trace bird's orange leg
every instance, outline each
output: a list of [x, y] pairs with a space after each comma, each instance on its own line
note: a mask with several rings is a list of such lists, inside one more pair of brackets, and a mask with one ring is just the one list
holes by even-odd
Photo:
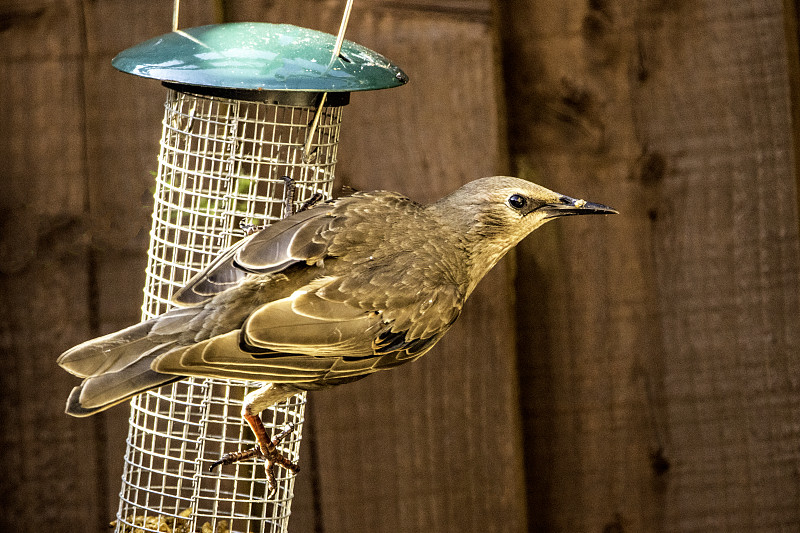
[[294, 425], [292, 424], [270, 440], [259, 414], [262, 410], [293, 395], [295, 391], [272, 384], [268, 384], [247, 395], [243, 403], [242, 414], [253, 432], [257, 442], [257, 446], [244, 450], [225, 454], [217, 461], [211, 465], [210, 470], [219, 465], [225, 465], [253, 457], [265, 458], [265, 468], [267, 473], [270, 496], [277, 490], [275, 474], [275, 465], [279, 464], [294, 473], [299, 472], [299, 467], [280, 452], [276, 446], [294, 430]]

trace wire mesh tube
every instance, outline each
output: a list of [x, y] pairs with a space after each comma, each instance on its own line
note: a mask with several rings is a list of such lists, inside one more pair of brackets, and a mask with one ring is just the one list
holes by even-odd
[[[245, 234], [244, 226], [269, 224], [281, 217], [287, 175], [294, 181], [296, 206], [320, 191], [328, 199], [332, 191], [342, 107], [323, 107], [316, 128], [311, 128], [317, 109], [313, 106], [279, 105], [188, 94], [170, 88], [166, 99], [142, 317], [147, 320], [168, 310], [172, 294], [230, 244]], [[240, 417], [242, 397], [262, 384], [255, 382], [190, 378], [141, 395], [133, 400], [118, 513], [115, 531], [284, 531], [288, 523], [295, 476], [279, 467], [277, 493], [267, 501], [267, 483], [262, 461], [254, 459], [208, 471], [208, 466], [225, 453], [254, 445], [252, 434]], [[304, 392], [261, 413], [268, 432], [276, 433], [292, 422], [295, 429], [279, 448], [293, 461], [298, 459], [305, 404]]]

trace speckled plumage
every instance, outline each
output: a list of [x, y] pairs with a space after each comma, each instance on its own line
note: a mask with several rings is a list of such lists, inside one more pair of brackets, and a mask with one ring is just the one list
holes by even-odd
[[424, 206], [394, 192], [361, 193], [322, 203], [268, 227], [232, 246], [174, 296], [175, 304], [186, 306], [113, 334], [87, 342], [66, 352], [58, 359], [62, 367], [85, 379], [68, 400], [67, 412], [79, 416], [91, 414], [148, 389], [187, 375], [257, 380], [309, 390], [345, 383], [417, 358], [427, 352], [453, 324], [476, 284], [512, 246], [549, 219], [566, 214], [614, 213], [609, 207], [574, 200], [517, 178], [496, 177], [473, 181], [440, 201]]

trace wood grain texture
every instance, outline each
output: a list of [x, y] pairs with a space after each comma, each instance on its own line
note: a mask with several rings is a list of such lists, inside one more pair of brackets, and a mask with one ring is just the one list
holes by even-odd
[[[800, 522], [796, 474], [800, 466], [799, 429], [800, 399], [796, 377], [800, 368], [800, 269], [789, 86], [781, 2], [738, 2], [721, 5], [705, 3], [669, 13], [647, 12], [644, 19], [660, 23], [662, 29], [642, 44], [654, 72], [635, 108], [643, 139], [668, 162], [664, 178], [657, 186], [661, 202], [654, 227], [665, 347], [670, 346], [664, 369], [671, 444], [675, 462], [675, 479], [668, 492], [666, 516], [673, 530], [776, 530]], [[664, 89], [666, 80], [685, 88], [680, 95]]]
[[[0, 36], [0, 90], [4, 94], [0, 108], [0, 158], [4, 161], [0, 186], [0, 294], [0, 323], [3, 355], [0, 359], [0, 459], [4, 474], [0, 480], [0, 499], [4, 509], [0, 516], [0, 529], [10, 531], [65, 530], [68, 524], [84, 524], [93, 530], [100, 526], [98, 518], [105, 499], [91, 488], [97, 479], [99, 450], [92, 438], [95, 427], [63, 416], [64, 399], [72, 384], [67, 374], [56, 375], [54, 359], [63, 347], [80, 341], [90, 334], [87, 283], [87, 225], [84, 217], [86, 189], [84, 178], [79, 45], [69, 36], [79, 28], [76, 6], [55, 3], [7, 8], [0, 13], [4, 28]], [[81, 449], [85, 460], [73, 462], [76, 449]]]
[[504, 45], [510, 131], [509, 140], [517, 173], [565, 194], [612, 205], [623, 215], [599, 219], [586, 217], [556, 221], [536, 233], [519, 247], [517, 294], [527, 296], [518, 303], [520, 375], [525, 439], [528, 504], [532, 531], [600, 531], [619, 527], [633, 531], [658, 531], [661, 520], [660, 481], [650, 468], [650, 457], [662, 444], [663, 413], [658, 407], [660, 367], [663, 356], [659, 332], [657, 295], [645, 195], [639, 184], [626, 178], [640, 155], [630, 114], [630, 68], [623, 50], [632, 37], [621, 34], [619, 18], [599, 42], [587, 42], [587, 33], [598, 18], [607, 22], [611, 16], [591, 11], [585, 3], [537, 2], [503, 12], [509, 28]]
[[[792, 531], [800, 527], [799, 446], [800, 260], [796, 145], [790, 73], [799, 71], [785, 40], [785, 1], [678, 2], [594, 0], [499, 2], [500, 24], [495, 27], [491, 3], [480, 0], [368, 0], [357, 2], [347, 37], [381, 52], [411, 75], [408, 87], [354, 95], [345, 111], [337, 175], [350, 187], [397, 189], [423, 201], [438, 197], [473, 177], [506, 172], [505, 123], [515, 172], [563, 193], [613, 205], [623, 213], [615, 217], [562, 220], [539, 230], [481, 284], [453, 331], [423, 360], [355, 384], [311, 395], [291, 531]], [[139, 315], [152, 182], [164, 90], [156, 83], [117, 73], [108, 65], [112, 56], [128, 46], [169, 30], [171, 2], [52, 1], [0, 5], [0, 160], [4, 161], [0, 186], [0, 342], [0, 460], [7, 475], [0, 481], [0, 530], [99, 530], [115, 513], [128, 415], [124, 406], [94, 420], [75, 420], [62, 415], [64, 398], [75, 381], [56, 367], [54, 359], [67, 346], [135, 322]], [[226, 1], [230, 19], [288, 22], [336, 33], [343, 3], [337, 0], [258, 2]], [[213, 1], [182, 2], [182, 27], [213, 22]], [[506, 106], [496, 85], [502, 51]]]
[[617, 207], [623, 215], [607, 222], [573, 220], [538, 232], [520, 251], [520, 267], [535, 274], [520, 290], [532, 290], [535, 298], [519, 310], [525, 317], [520, 369], [531, 523], [534, 530], [731, 531], [773, 531], [797, 528], [798, 414], [800, 403], [796, 383], [800, 317], [796, 187], [781, 2], [638, 2], [509, 4], [506, 20], [512, 29], [505, 42], [507, 78], [511, 149], [519, 170], [564, 193], [579, 195]]
[[[800, 213], [800, 5], [794, 0], [783, 0], [783, 16], [786, 46], [787, 72], [791, 102], [794, 173], [796, 185], [798, 209]], [[797, 221], [800, 223], [800, 216]]]
[[[138, 321], [151, 205], [152, 176], [147, 172], [155, 169], [164, 91], [157, 83], [147, 83], [115, 71], [109, 62], [118, 51], [169, 29], [171, 5], [155, 3], [137, 9], [123, 2], [44, 1], [0, 5], [0, 67], [2, 71], [0, 111], [0, 157], [4, 160], [2, 186], [2, 241], [0, 251], [3, 338], [2, 403], [2, 462], [7, 475], [1, 483], [3, 530], [35, 531], [103, 530], [116, 512], [128, 416], [127, 407], [118, 407], [93, 419], [79, 420], [63, 415], [64, 400], [77, 380], [58, 369], [54, 360], [64, 349], [91, 337]], [[200, 7], [201, 2], [184, 2], [190, 8]]]

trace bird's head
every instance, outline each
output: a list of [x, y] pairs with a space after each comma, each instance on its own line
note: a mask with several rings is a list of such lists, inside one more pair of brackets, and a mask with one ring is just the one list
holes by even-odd
[[604, 205], [571, 198], [525, 180], [511, 177], [490, 177], [476, 180], [466, 184], [451, 194], [431, 205], [462, 236], [473, 267], [473, 278], [476, 284], [505, 254], [525, 237], [546, 222], [557, 217], [588, 214], [617, 214], [616, 210]]

